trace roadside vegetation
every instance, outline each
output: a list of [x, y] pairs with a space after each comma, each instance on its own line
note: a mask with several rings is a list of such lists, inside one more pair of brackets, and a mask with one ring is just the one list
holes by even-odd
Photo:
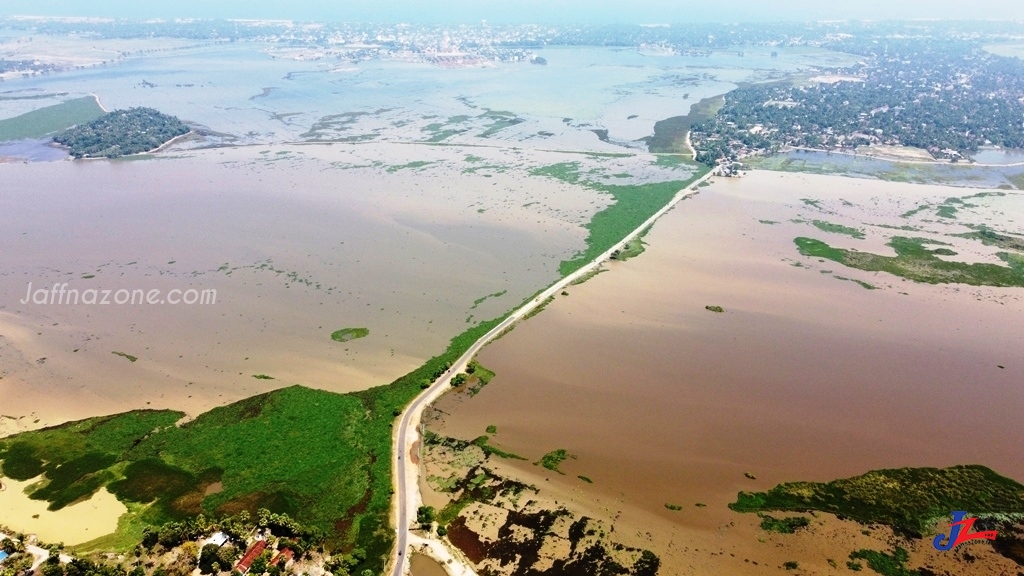
[[668, 203], [679, 192], [708, 172], [710, 168], [694, 166], [695, 173], [687, 180], [628, 185], [612, 185], [587, 180], [580, 172], [580, 165], [576, 162], [566, 162], [534, 169], [531, 174], [537, 176], [544, 176], [579, 185], [611, 195], [616, 202], [597, 213], [586, 227], [589, 231], [586, 248], [571, 259], [561, 262], [559, 269], [561, 275], [565, 276], [579, 269], [619, 242]]

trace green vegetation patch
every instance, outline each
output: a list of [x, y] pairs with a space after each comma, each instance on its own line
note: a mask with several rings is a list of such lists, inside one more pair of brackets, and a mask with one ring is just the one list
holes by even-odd
[[643, 239], [651, 229], [648, 227], [638, 235], [627, 242], [624, 247], [611, 253], [611, 259], [621, 261], [625, 261], [640, 255], [645, 251], [646, 244]]
[[75, 99], [29, 112], [16, 117], [0, 120], [0, 142], [27, 139], [37, 139], [74, 126], [90, 122], [103, 116], [104, 112], [94, 97], [89, 96]]
[[508, 293], [507, 289], [498, 292], [481, 297], [475, 300], [474, 301], [473, 306], [469, 309], [475, 309], [489, 299], [498, 298]]
[[468, 389], [471, 395], [475, 395], [497, 375], [494, 372], [481, 365], [478, 361], [474, 359], [467, 365], [466, 372], [471, 385]]
[[666, 509], [674, 511], [681, 511], [683, 507], [682, 506], [682, 505], [666, 503], [665, 505], [664, 505]]
[[337, 342], [345, 342], [366, 337], [369, 335], [369, 329], [365, 328], [344, 328], [331, 333], [331, 339]]
[[941, 244], [937, 241], [921, 238], [894, 237], [888, 244], [897, 252], [897, 256], [885, 256], [852, 250], [834, 248], [819, 240], [799, 236], [794, 240], [800, 253], [805, 256], [829, 259], [854, 269], [866, 271], [880, 271], [918, 282], [933, 284], [956, 283], [978, 286], [1024, 287], [1024, 259], [1017, 255], [1003, 252], [997, 255], [1010, 265], [1008, 266], [985, 263], [948, 262], [938, 258], [935, 250], [926, 248], [926, 244]]
[[971, 465], [946, 468], [907, 468], [872, 471], [863, 475], [825, 483], [795, 482], [781, 484], [766, 492], [740, 492], [736, 502], [728, 506], [738, 512], [793, 511], [797, 512], [820, 511], [850, 518], [866, 524], [883, 524], [920, 537], [940, 518], [947, 516], [951, 510], [967, 510], [971, 514], [1024, 514], [1024, 486], [983, 466]]
[[778, 518], [768, 515], [762, 515], [761, 529], [766, 531], [775, 532], [783, 534], [793, 534], [799, 529], [807, 527], [810, 523], [808, 519], [803, 517], [794, 517]]
[[428, 161], [413, 161], [405, 164], [388, 166], [385, 170], [389, 173], [395, 173], [402, 170], [409, 169], [417, 169], [425, 167], [433, 163], [434, 162]]
[[565, 162], [531, 170], [532, 175], [551, 177], [568, 183], [577, 184], [611, 195], [616, 202], [597, 213], [586, 227], [589, 231], [586, 249], [560, 264], [560, 274], [565, 276], [582, 267], [619, 242], [663, 207], [681, 190], [708, 172], [706, 167], [695, 168], [696, 172], [690, 180], [627, 185], [612, 185], [583, 180], [578, 162]]
[[716, 313], [724, 313], [725, 311], [723, 307], [722, 306], [714, 305], [709, 305], [705, 306], [706, 311], [707, 310]]
[[686, 138], [693, 124], [704, 122], [715, 117], [725, 104], [725, 97], [721, 95], [703, 99], [692, 105], [688, 115], [669, 118], [655, 123], [653, 136], [645, 138], [649, 151], [653, 153], [691, 153], [691, 149], [686, 144]]
[[531, 318], [542, 312], [546, 307], [554, 301], [554, 296], [549, 296], [529, 312], [523, 316], [523, 321]]
[[569, 458], [573, 457], [564, 449], [558, 449], [544, 455], [540, 460], [534, 463], [535, 464], [564, 475], [564, 473], [558, 469], [562, 462]]
[[151, 151], [177, 137], [189, 133], [191, 129], [177, 118], [159, 112], [151, 108], [132, 108], [127, 110], [117, 110], [101, 116], [92, 121], [61, 132], [54, 137], [54, 141], [69, 148], [70, 154], [76, 158], [97, 157], [114, 158]]
[[472, 444], [481, 448], [485, 454], [507, 459], [524, 460], [528, 459], [510, 452], [507, 452], [490, 445], [488, 436], [484, 435], [473, 440]]
[[1024, 237], [1009, 235], [1004, 233], [1000, 233], [986, 228], [981, 228], [978, 231], [955, 235], [958, 237], [977, 240], [988, 246], [993, 246], [1004, 249], [1024, 252]]
[[482, 132], [476, 136], [480, 138], [488, 138], [500, 131], [522, 123], [526, 120], [517, 117], [513, 114], [508, 112], [489, 110], [489, 111], [479, 117], [491, 122]]
[[133, 363], [139, 359], [137, 357], [123, 352], [113, 351], [112, 354], [122, 357]]
[[813, 220], [812, 224], [820, 230], [826, 232], [846, 235], [858, 239], [864, 239], [865, 235], [863, 231], [859, 229], [839, 224], [831, 223], [820, 220]]
[[[864, 549], [850, 553], [848, 567], [856, 571], [860, 570], [860, 564], [855, 560], [864, 560], [873, 571], [884, 576], [920, 576], [920, 571], [908, 569], [905, 564], [909, 561], [909, 553], [901, 547], [896, 547], [893, 554]], [[856, 564], [859, 568], [852, 568]]]

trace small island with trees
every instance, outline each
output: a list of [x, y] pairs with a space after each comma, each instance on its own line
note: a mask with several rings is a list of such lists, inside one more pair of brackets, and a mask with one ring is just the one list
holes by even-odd
[[67, 147], [74, 158], [114, 158], [156, 150], [170, 141], [191, 131], [187, 125], [176, 117], [164, 114], [152, 108], [133, 108], [125, 110], [118, 110], [110, 112], [91, 122], [73, 127], [58, 134], [53, 138], [54, 142]]

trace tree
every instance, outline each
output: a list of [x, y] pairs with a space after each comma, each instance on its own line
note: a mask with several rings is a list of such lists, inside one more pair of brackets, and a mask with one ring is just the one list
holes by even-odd
[[215, 544], [210, 543], [203, 546], [200, 555], [198, 563], [201, 573], [206, 574], [214, 574], [220, 571], [220, 567], [223, 565], [219, 556], [220, 547]]
[[252, 563], [250, 567], [250, 573], [257, 576], [266, 572], [268, 567], [268, 563], [266, 558], [261, 555], [255, 559]]
[[430, 506], [419, 506], [417, 513], [417, 521], [423, 530], [429, 529], [435, 520], [436, 511], [434, 507]]

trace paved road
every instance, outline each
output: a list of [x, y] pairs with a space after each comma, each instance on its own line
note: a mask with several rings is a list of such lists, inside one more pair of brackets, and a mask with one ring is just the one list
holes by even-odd
[[[418, 427], [424, 408], [450, 389], [450, 381], [453, 376], [464, 371], [467, 365], [483, 347], [542, 303], [577, 280], [601, 266], [612, 254], [646, 229], [680, 201], [693, 194], [699, 184], [711, 178], [712, 174], [708, 173], [682, 190], [664, 207], [638, 227], [620, 242], [579, 270], [561, 279], [524, 305], [473, 344], [441, 377], [419, 395], [404, 411], [394, 434], [393, 470], [397, 476], [394, 480], [396, 489], [397, 507], [396, 529], [397, 534], [392, 576], [403, 576], [406, 570], [410, 539], [410, 528], [415, 521], [416, 513], [421, 501], [418, 484], [419, 465], [410, 461], [410, 448], [420, 440]], [[463, 564], [452, 555], [448, 570], [464, 574], [474, 574], [471, 568]], [[423, 542], [422, 538], [412, 537], [418, 542]]]

